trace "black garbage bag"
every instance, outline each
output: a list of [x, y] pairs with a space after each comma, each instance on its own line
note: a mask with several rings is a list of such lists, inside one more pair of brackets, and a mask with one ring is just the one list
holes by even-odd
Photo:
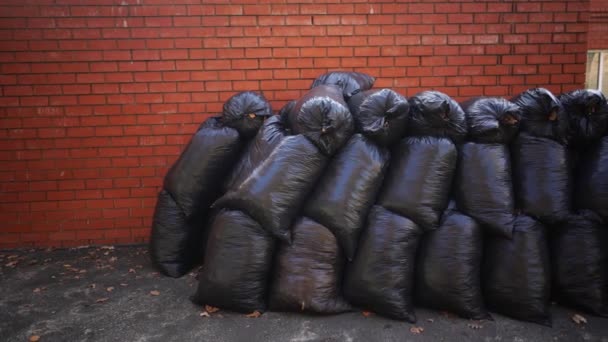
[[433, 309], [452, 312], [465, 318], [478, 320], [491, 318], [484, 307], [481, 284], [481, 268], [483, 249], [483, 234], [481, 226], [473, 219], [457, 211], [448, 209], [444, 215], [440, 227], [423, 235], [416, 260], [415, 293], [416, 302], [423, 306]]
[[521, 215], [516, 218], [513, 239], [508, 239], [497, 236], [490, 236], [485, 240], [482, 273], [482, 286], [487, 307], [492, 311], [521, 320], [537, 323], [550, 326], [551, 322], [549, 307], [551, 277], [548, 245], [545, 228], [541, 223], [528, 216]]
[[379, 199], [377, 203], [394, 212], [407, 217], [425, 230], [437, 228], [441, 216], [448, 205], [452, 182], [457, 164], [457, 148], [448, 138], [428, 137], [406, 137], [398, 144], [394, 148], [391, 154], [391, 161], [379, 195]]
[[521, 108], [522, 119], [520, 123], [520, 131], [527, 133], [535, 137], [540, 137], [552, 139], [562, 143], [567, 143], [569, 132], [568, 118], [560, 102], [549, 90], [542, 88], [535, 88], [524, 91], [510, 100]]
[[241, 210], [248, 214], [279, 239], [289, 242], [291, 238], [289, 231], [290, 227], [305, 203], [305, 199], [309, 195], [327, 163], [327, 159], [308, 139], [301, 135], [287, 136], [274, 148], [272, 152], [237, 189], [232, 189], [212, 205], [216, 208], [228, 208]]
[[608, 230], [602, 226], [602, 221], [597, 215], [590, 211], [583, 211], [579, 214], [572, 216], [551, 233], [551, 255], [553, 282], [553, 293], [558, 302], [576, 307], [597, 315], [608, 317]]
[[212, 117], [208, 119], [194, 135], [178, 159], [169, 170], [164, 179], [164, 189], [168, 191], [182, 210], [186, 217], [190, 217], [196, 212], [203, 211], [213, 203], [221, 193], [221, 184], [237, 160], [244, 144], [238, 133], [235, 129], [224, 126], [219, 118]]
[[349, 260], [353, 258], [361, 229], [363, 229], [368, 211], [375, 202], [390, 156], [388, 150], [378, 146], [370, 140], [360, 134], [355, 134], [330, 162], [316, 186], [305, 207], [304, 214], [328, 228], [334, 234]]
[[209, 118], [197, 131], [184, 151], [168, 172], [164, 181], [164, 190], [159, 196], [153, 220], [150, 244], [150, 255], [153, 263], [163, 274], [174, 277], [179, 277], [186, 273], [200, 261], [205, 237], [204, 228], [209, 216], [209, 207], [221, 194], [224, 178], [236, 161], [244, 143], [235, 129], [226, 127], [220, 123], [220, 118]]
[[282, 242], [278, 248], [272, 278], [272, 283], [269, 298], [269, 306], [271, 310], [319, 313], [328, 314], [348, 311], [352, 308], [342, 297], [341, 288], [343, 269], [346, 261], [340, 248], [334, 236], [327, 228], [308, 218], [302, 216], [293, 227], [293, 241], [291, 245]]
[[224, 103], [222, 116], [224, 124], [229, 127], [235, 128], [243, 138], [247, 139], [254, 136], [263, 123], [264, 117], [274, 115], [270, 105], [263, 95], [250, 91], [246, 91], [235, 94]]
[[512, 164], [512, 173], [516, 202], [516, 206], [525, 213], [549, 225], [565, 220], [572, 211], [572, 189], [571, 164], [566, 146], [548, 138], [536, 137], [522, 132], [514, 141], [511, 148]]
[[413, 307], [413, 296], [415, 264], [415, 257], [421, 235], [421, 231], [415, 223], [405, 217], [393, 213], [375, 204], [370, 211], [367, 226], [362, 233], [360, 243], [354, 260], [347, 265], [344, 283], [344, 295], [351, 304], [394, 319], [403, 320], [414, 323], [416, 319]]
[[578, 172], [576, 182], [576, 187], [575, 203], [577, 208], [584, 209], [589, 209], [594, 211], [601, 216], [608, 223], [608, 136], [604, 136], [598, 143], [594, 145], [582, 159], [578, 167]]
[[593, 89], [580, 89], [568, 93], [562, 94], [559, 98], [567, 115], [571, 132], [570, 136], [572, 145], [578, 148], [583, 148], [599, 140], [602, 136], [608, 132], [608, 102], [601, 91]]
[[389, 146], [399, 141], [404, 135], [409, 116], [409, 104], [406, 98], [392, 90], [387, 88], [378, 90], [369, 90], [358, 93], [349, 99], [348, 103], [355, 125], [355, 129], [381, 146]]
[[321, 152], [329, 156], [333, 154], [342, 147], [354, 132], [354, 125], [353, 120], [347, 105], [342, 96], [339, 89], [333, 86], [325, 85], [321, 85], [310, 90], [300, 99], [296, 103], [293, 107], [290, 113], [288, 122], [293, 134], [302, 134], [317, 146]]
[[465, 102], [461, 105], [466, 117], [468, 136], [469, 140], [478, 143], [489, 143], [508, 144], [514, 139], [518, 132], [521, 118], [520, 108], [513, 103], [502, 98], [486, 97], [479, 97]]
[[336, 72], [329, 72], [320, 76], [312, 82], [311, 89], [320, 85], [332, 85], [337, 86], [342, 90], [344, 98], [348, 99], [359, 92], [371, 89], [375, 81], [375, 78], [367, 74], [356, 72], [347, 72], [340, 71]]
[[163, 190], [159, 193], [154, 214], [150, 240], [149, 251], [152, 260], [156, 267], [164, 274], [173, 277], [179, 277], [187, 273], [202, 257], [201, 252], [200, 245], [204, 240], [202, 235], [203, 230], [193, 222], [187, 222], [186, 217], [167, 191]]
[[291, 113], [296, 105], [297, 101], [296, 100], [292, 100], [288, 102], [279, 110], [279, 115], [283, 124], [284, 129], [288, 132], [291, 133], [291, 124], [289, 123]]
[[199, 283], [197, 291], [193, 299], [195, 303], [245, 313], [256, 311], [263, 312], [266, 308], [266, 297], [275, 246], [275, 240], [250, 217], [240, 211], [222, 210], [216, 216], [210, 228], [203, 266], [199, 274]]
[[287, 135], [281, 117], [277, 116], [271, 116], [265, 121], [263, 126], [258, 132], [255, 138], [251, 140], [245, 150], [241, 155], [240, 159], [232, 170], [225, 183], [225, 192], [238, 186], [248, 177], [252, 174], [253, 170], [265, 160], [276, 146], [281, 142], [283, 138]]
[[410, 116], [407, 127], [406, 135], [411, 136], [429, 136], [450, 138], [453, 142], [458, 143], [464, 141], [467, 131], [465, 115], [459, 104], [447, 95], [437, 91], [424, 91], [414, 96], [409, 99], [410, 107]]
[[489, 232], [511, 238], [515, 216], [515, 200], [513, 190], [513, 184], [511, 176], [511, 160], [508, 146], [501, 144], [487, 144], [468, 142], [459, 147], [459, 159], [454, 186], [454, 195], [460, 210], [479, 221]]

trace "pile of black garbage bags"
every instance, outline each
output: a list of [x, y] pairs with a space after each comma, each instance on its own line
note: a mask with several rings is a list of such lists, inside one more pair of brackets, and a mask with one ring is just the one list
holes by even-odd
[[317, 78], [304, 96], [286, 104], [276, 116], [263, 96], [253, 92], [237, 93], [225, 103], [222, 114], [204, 122], [166, 176], [154, 216], [150, 246], [152, 260], [163, 274], [178, 278], [202, 263], [194, 302], [239, 312], [288, 311], [325, 314], [364, 309], [394, 319], [416, 322], [415, 305], [445, 311], [470, 319], [491, 319], [489, 311], [550, 326], [550, 300], [600, 316], [608, 316], [608, 104], [602, 92], [581, 89], [557, 97], [542, 88], [530, 89], [509, 100], [481, 96], [460, 104], [439, 91], [424, 91], [408, 99], [390, 89], [372, 89], [375, 78], [356, 72], [331, 72]]

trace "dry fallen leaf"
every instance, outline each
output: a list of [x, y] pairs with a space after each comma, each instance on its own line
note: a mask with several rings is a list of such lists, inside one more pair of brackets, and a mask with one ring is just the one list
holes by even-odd
[[410, 328], [410, 332], [414, 334], [419, 334], [423, 332], [425, 328], [414, 326]]
[[130, 273], [135, 273], [136, 272], [135, 269], [131, 268], [127, 271]]
[[219, 308], [214, 307], [207, 305], [205, 305], [205, 311], [207, 311], [209, 313], [214, 313], [220, 310]]
[[109, 262], [113, 262], [117, 261], [117, 257], [111, 257], [109, 260]]
[[112, 292], [114, 289], [114, 287], [110, 286], [111, 287], [107, 287], [106, 290], [108, 292]]
[[368, 311], [362, 311], [362, 315], [365, 317], [368, 317], [372, 315], [372, 312]]
[[427, 321], [431, 323], [435, 322], [434, 321], [434, 319], [432, 318], [428, 318]]
[[199, 316], [204, 317], [210, 317], [210, 314], [206, 311], [202, 311], [199, 315]]
[[41, 289], [39, 288], [35, 288], [33, 291], [33, 293], [40, 293], [41, 291]]
[[159, 296], [160, 294], [161, 293], [157, 290], [152, 290], [151, 292], [150, 290], [150, 295], [155, 296]]
[[472, 322], [466, 325], [468, 326], [468, 327], [475, 330], [481, 329], [483, 328], [483, 324], [482, 326], [481, 322]]
[[94, 284], [90, 284], [89, 287], [93, 289], [97, 288], [96, 287], [96, 284], [92, 283]]
[[121, 284], [119, 285], [124, 287], [129, 285], [126, 283], [119, 283]]
[[586, 318], [579, 314], [575, 314], [570, 318], [577, 324], [587, 324], [587, 322]]
[[251, 318], [257, 318], [261, 316], [261, 313], [260, 312], [256, 310], [257, 311], [255, 311], [251, 313], [246, 315], [246, 317]]
[[97, 303], [102, 303], [106, 302], [109, 298], [107, 297], [103, 297], [105, 298], [100, 298], [95, 301]]
[[7, 267], [11, 267], [12, 268], [16, 266], [18, 262], [19, 261], [15, 260], [10, 262], [4, 265]]
[[32, 342], [36, 342], [40, 340], [40, 336], [36, 335], [32, 335], [31, 337], [30, 335], [29, 341]]

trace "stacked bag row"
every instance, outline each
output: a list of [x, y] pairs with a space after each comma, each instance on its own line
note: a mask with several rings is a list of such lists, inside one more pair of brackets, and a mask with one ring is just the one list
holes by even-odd
[[153, 261], [165, 275], [181, 276], [203, 260], [195, 302], [240, 312], [273, 310], [328, 314], [352, 310], [356, 307], [396, 319], [415, 322], [414, 304], [453, 313], [469, 319], [491, 319], [487, 309], [519, 319], [550, 325], [549, 301], [552, 295], [557, 301], [600, 315], [608, 315], [608, 243], [605, 223], [608, 218], [608, 102], [599, 91], [579, 90], [557, 98], [544, 88], [531, 89], [508, 101], [500, 98], [476, 98], [460, 104], [441, 92], [427, 91], [408, 99], [389, 89], [371, 89], [375, 78], [361, 73], [332, 72], [319, 77], [303, 98], [287, 103], [275, 117], [264, 97], [247, 91], [228, 99], [221, 117], [209, 119], [197, 132], [183, 154], [168, 172], [156, 209], [150, 246]]

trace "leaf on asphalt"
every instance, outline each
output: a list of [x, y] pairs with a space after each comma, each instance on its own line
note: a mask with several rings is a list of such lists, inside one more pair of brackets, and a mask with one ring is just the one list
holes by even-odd
[[152, 290], [151, 292], [150, 290], [150, 295], [155, 296], [159, 296], [160, 294], [161, 293], [157, 290]]
[[474, 322], [468, 323], [467, 326], [468, 327], [475, 330], [478, 330], [483, 328], [483, 324], [482, 326], [481, 322], [475, 321]]
[[362, 311], [362, 315], [365, 317], [368, 317], [372, 315], [372, 312], [368, 311]]
[[571, 318], [575, 323], [580, 325], [581, 324], [587, 324], [587, 321], [585, 317], [579, 314], [574, 314]]
[[104, 298], [100, 298], [95, 301], [95, 303], [103, 303], [109, 300], [109, 298], [107, 297], [102, 297]]
[[129, 285], [126, 283], [120, 283], [120, 286], [124, 287]]
[[29, 341], [32, 342], [36, 342], [40, 341], [40, 336], [38, 335], [33, 335], [29, 337]]
[[33, 291], [33, 293], [40, 293], [41, 291], [41, 289], [39, 288], [35, 288]]
[[15, 260], [10, 262], [9, 262], [5, 264], [6, 267], [10, 267], [12, 268], [16, 266], [18, 262], [19, 261]]
[[251, 318], [257, 318], [261, 316], [261, 313], [260, 312], [256, 310], [257, 311], [255, 311], [251, 313], [246, 315], [246, 317]]
[[114, 287], [110, 286], [111, 287], [107, 287], [106, 290], [108, 292], [112, 292], [114, 289]]
[[136, 272], [135, 269], [131, 268], [127, 271], [130, 273], [135, 273]]
[[110, 262], [116, 262], [117, 261], [117, 257], [114, 257], [114, 256], [110, 258], [109, 261]]
[[90, 284], [89, 287], [93, 289], [97, 288], [96, 287], [96, 284], [92, 283], [94, 284]]
[[410, 328], [410, 332], [414, 334], [419, 334], [423, 332], [424, 330], [424, 328], [415, 326], [413, 326]]
[[213, 307], [209, 305], [205, 305], [205, 311], [207, 311], [209, 313], [214, 313], [220, 310], [219, 308]]
[[434, 321], [434, 319], [432, 318], [428, 318], [427, 321], [431, 323], [435, 322]]
[[204, 317], [210, 317], [210, 314], [206, 311], [202, 311], [199, 315], [199, 316]]

